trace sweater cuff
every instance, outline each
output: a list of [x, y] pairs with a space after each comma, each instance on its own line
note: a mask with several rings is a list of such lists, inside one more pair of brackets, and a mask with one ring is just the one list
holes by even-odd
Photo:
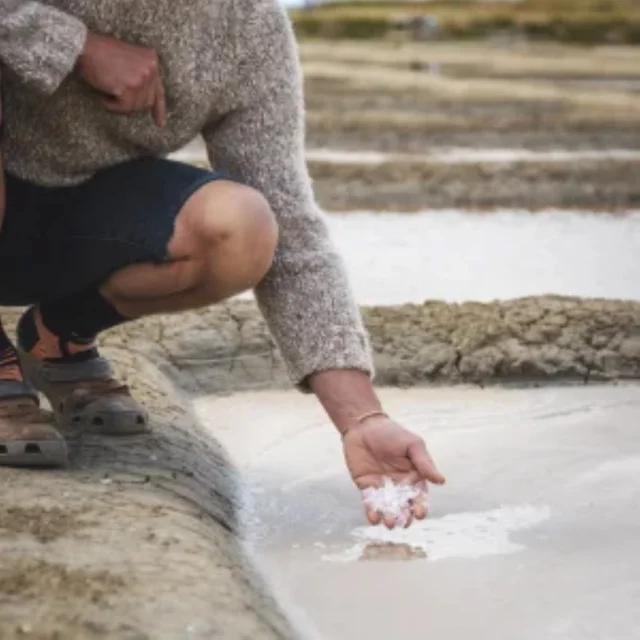
[[60, 11], [57, 17], [60, 21], [60, 26], [46, 34], [46, 48], [40, 55], [36, 55], [38, 68], [33, 70], [31, 78], [35, 85], [40, 89], [48, 94], [54, 93], [62, 83], [72, 72], [85, 46], [87, 35], [87, 28], [81, 21]]
[[369, 342], [365, 332], [356, 330], [337, 331], [331, 336], [315, 346], [313, 354], [300, 352], [285, 358], [289, 374], [297, 389], [305, 393], [311, 393], [309, 379], [311, 375], [329, 370], [356, 370], [361, 371], [373, 378], [375, 371]]

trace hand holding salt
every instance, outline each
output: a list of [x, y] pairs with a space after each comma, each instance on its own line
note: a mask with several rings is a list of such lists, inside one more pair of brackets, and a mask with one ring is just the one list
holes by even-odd
[[369, 487], [362, 491], [363, 501], [367, 509], [381, 515], [387, 527], [392, 528], [396, 525], [406, 527], [411, 523], [414, 513], [414, 507], [418, 505], [426, 510], [426, 489], [422, 485], [396, 484], [391, 478], [385, 477], [381, 487]]

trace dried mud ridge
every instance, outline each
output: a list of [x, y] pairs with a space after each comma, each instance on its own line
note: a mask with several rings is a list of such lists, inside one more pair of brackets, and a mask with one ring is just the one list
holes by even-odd
[[[0, 510], [0, 639], [35, 638], [40, 640], [217, 638], [261, 640], [300, 637], [245, 554], [236, 531], [237, 475], [218, 443], [203, 431], [191, 415], [187, 393], [215, 393], [288, 386], [283, 365], [253, 302], [236, 302], [176, 317], [150, 318], [107, 333], [103, 346], [136, 396], [152, 410], [155, 430], [151, 436], [115, 439], [69, 434], [73, 462], [69, 470], [53, 472], [0, 471], [3, 498]], [[397, 307], [364, 309], [372, 339], [380, 384], [405, 385], [462, 382], [475, 383], [561, 381], [584, 383], [640, 378], [640, 303], [545, 297], [490, 304], [448, 304], [437, 302]], [[8, 323], [15, 312], [2, 314]], [[373, 550], [372, 559], [385, 551]]]
[[537, 211], [552, 208], [615, 212], [631, 210], [640, 207], [640, 187], [636, 178], [640, 165], [638, 160], [614, 161], [604, 159], [567, 162], [513, 162], [493, 163], [489, 162], [463, 163], [392, 161], [375, 165], [313, 161], [309, 165], [318, 199], [325, 210], [341, 212], [367, 210], [383, 212], [394, 211], [406, 212], [445, 208], [492, 211], [498, 208], [510, 208]]
[[[377, 384], [407, 386], [430, 383], [485, 383], [563, 381], [580, 383], [640, 378], [640, 302], [544, 296], [493, 303], [451, 304], [430, 300], [421, 305], [363, 308], [375, 355]], [[254, 303], [250, 301], [237, 301], [198, 312], [183, 314], [180, 321], [152, 318], [134, 324], [126, 331], [108, 334], [104, 343], [136, 352], [142, 352], [182, 388], [191, 393], [221, 393], [264, 388], [287, 388], [289, 384], [280, 356]]]
[[[601, 159], [558, 161], [451, 162], [391, 157], [389, 161], [378, 163], [310, 160], [308, 164], [317, 198], [322, 208], [328, 212], [374, 211], [379, 213], [421, 211], [425, 209], [460, 209], [488, 212], [503, 208], [539, 211], [553, 208], [614, 213], [623, 213], [640, 208], [640, 186], [635, 177], [640, 169], [640, 160]], [[202, 167], [210, 166], [204, 155], [190, 158], [192, 164]]]

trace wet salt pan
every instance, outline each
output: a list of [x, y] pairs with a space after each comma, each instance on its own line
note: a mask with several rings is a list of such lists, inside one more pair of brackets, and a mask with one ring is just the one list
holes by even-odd
[[434, 561], [455, 558], [475, 559], [495, 555], [508, 555], [520, 552], [526, 549], [524, 545], [511, 539], [511, 534], [535, 528], [550, 519], [550, 507], [543, 505], [519, 505], [517, 506], [503, 506], [491, 511], [450, 514], [441, 518], [429, 518], [424, 521], [415, 523], [407, 529], [397, 529], [390, 531], [382, 527], [359, 527], [350, 534], [357, 541], [348, 547], [332, 553], [322, 555], [323, 560], [331, 562], [352, 562], [362, 560], [370, 546], [384, 544], [402, 546], [411, 549], [413, 553], [421, 551], [424, 558]]

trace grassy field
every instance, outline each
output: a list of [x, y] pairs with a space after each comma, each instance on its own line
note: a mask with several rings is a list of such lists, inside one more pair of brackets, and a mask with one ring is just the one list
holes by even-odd
[[640, 4], [634, 0], [522, 0], [518, 1], [434, 0], [430, 2], [329, 2], [312, 9], [292, 11], [292, 15], [299, 35], [311, 37], [364, 38], [389, 36], [395, 31], [394, 22], [403, 17], [426, 15], [437, 18], [443, 38], [477, 38], [505, 32], [535, 39], [588, 43], [640, 43]]

